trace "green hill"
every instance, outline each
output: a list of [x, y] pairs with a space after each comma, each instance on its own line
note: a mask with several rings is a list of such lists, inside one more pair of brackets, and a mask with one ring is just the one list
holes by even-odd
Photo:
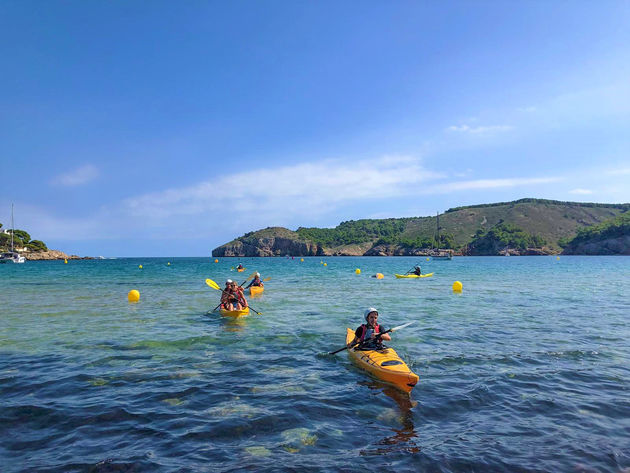
[[[292, 240], [301, 244], [293, 248], [304, 253], [285, 253], [297, 256], [311, 254], [343, 254], [352, 255], [375, 254], [422, 254], [432, 248], [451, 248], [463, 254], [499, 254], [507, 248], [514, 254], [557, 253], [561, 251], [561, 244], [578, 235], [580, 229], [587, 228], [617, 217], [630, 209], [630, 204], [603, 204], [566, 202], [538, 199], [522, 199], [517, 201], [452, 208], [439, 216], [439, 239], [438, 243], [438, 216], [404, 218], [370, 219], [343, 222], [334, 228], [299, 227], [295, 232], [277, 227], [250, 233], [214, 250], [212, 255], [254, 256], [261, 255], [255, 251], [266, 240], [265, 254], [282, 254], [269, 247], [269, 238], [278, 238], [283, 241]], [[279, 251], [289, 249], [286, 244]], [[479, 239], [485, 239], [482, 245]], [[243, 250], [245, 244], [249, 249]]]

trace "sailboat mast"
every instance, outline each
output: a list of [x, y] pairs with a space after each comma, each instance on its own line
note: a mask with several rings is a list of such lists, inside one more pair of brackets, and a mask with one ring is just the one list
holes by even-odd
[[11, 228], [11, 252], [15, 251], [14, 250], [14, 212], [13, 210], [14, 206], [12, 203]]

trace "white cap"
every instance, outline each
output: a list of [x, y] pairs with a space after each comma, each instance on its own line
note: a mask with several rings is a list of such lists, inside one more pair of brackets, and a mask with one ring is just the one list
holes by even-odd
[[226, 284], [234, 282], [230, 279], [227, 279], [226, 282]]
[[258, 272], [256, 272], [255, 275], [256, 276], [260, 277], [260, 273]]
[[372, 312], [376, 312], [378, 315], [378, 311], [376, 308], [372, 307], [371, 307], [367, 309], [366, 309], [364, 313], [364, 317], [367, 322], [368, 315]]

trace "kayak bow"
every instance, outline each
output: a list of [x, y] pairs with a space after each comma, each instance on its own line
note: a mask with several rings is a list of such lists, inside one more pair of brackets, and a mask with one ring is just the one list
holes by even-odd
[[[360, 367], [365, 370], [378, 379], [389, 383], [404, 391], [409, 393], [417, 383], [419, 379], [418, 375], [412, 372], [406, 364], [397, 354], [393, 348], [386, 348], [382, 350], [358, 350], [352, 347], [348, 352], [352, 360]], [[347, 333], [346, 344], [351, 343], [354, 338], [355, 332], [347, 327]]]

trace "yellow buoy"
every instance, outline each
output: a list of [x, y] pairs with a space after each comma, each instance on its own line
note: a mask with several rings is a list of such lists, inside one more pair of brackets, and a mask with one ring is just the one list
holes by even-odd
[[218, 259], [215, 259], [214, 262], [217, 263], [219, 262]]
[[139, 269], [142, 269], [144, 267], [141, 265], [139, 265]]
[[560, 256], [556, 256], [558, 257], [555, 259], [559, 260], [560, 258]]
[[302, 262], [304, 262], [304, 259], [302, 258], [299, 260]]
[[385, 276], [381, 273], [376, 273], [376, 278], [379, 279], [383, 279], [384, 277]]
[[67, 264], [68, 263], [67, 259], [64, 259], [64, 264]]
[[427, 256], [426, 261], [430, 261], [430, 258], [428, 257]]
[[128, 301], [132, 303], [138, 302], [140, 298], [140, 294], [139, 291], [134, 289], [134, 290], [129, 291], [128, 296]]
[[357, 268], [356, 270], [355, 268], [355, 273], [357, 274], [361, 274], [361, 270]]
[[461, 282], [459, 281], [455, 281], [452, 286], [452, 290], [455, 292], [462, 292], [463, 288], [463, 286]]
[[327, 266], [327, 263], [323, 263], [324, 266]]
[[170, 266], [172, 264], [169, 262], [166, 264]]

